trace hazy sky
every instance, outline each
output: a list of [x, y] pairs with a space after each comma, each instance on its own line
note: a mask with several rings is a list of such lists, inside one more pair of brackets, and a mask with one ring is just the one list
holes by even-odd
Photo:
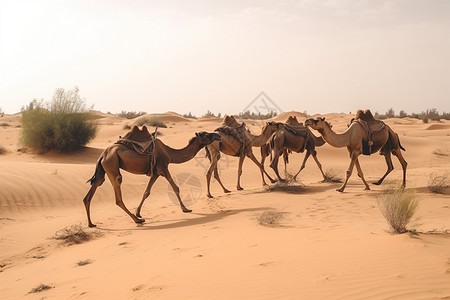
[[244, 1], [226, 0], [222, 1], [196, 0], [192, 1], [102, 0], [44, 1], [0, 0], [0, 107], [7, 113], [17, 113], [34, 98], [50, 101], [56, 88], [72, 89], [77, 85], [86, 103], [103, 112], [135, 111], [192, 113], [199, 116], [209, 110], [215, 113], [240, 113], [263, 90], [282, 111], [298, 110], [310, 113], [353, 112], [362, 107], [385, 113], [392, 106], [396, 111], [417, 112], [435, 107], [440, 111], [450, 112], [450, 1], [446, 0], [316, 0], [278, 1], [264, 0]]

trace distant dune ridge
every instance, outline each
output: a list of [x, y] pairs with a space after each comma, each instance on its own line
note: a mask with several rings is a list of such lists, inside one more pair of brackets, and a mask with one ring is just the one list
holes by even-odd
[[[97, 112], [99, 130], [96, 137], [85, 149], [69, 154], [50, 152], [40, 156], [20, 146], [20, 113], [0, 117], [0, 145], [7, 150], [0, 158], [0, 299], [178, 299], [407, 299], [450, 299], [450, 198], [448, 193], [438, 194], [429, 192], [427, 185], [432, 174], [448, 174], [450, 167], [450, 120], [424, 122], [410, 118], [395, 118], [382, 120], [398, 133], [406, 152], [402, 153], [408, 162], [407, 189], [413, 189], [419, 200], [418, 212], [410, 225], [419, 235], [393, 235], [377, 204], [377, 200], [385, 188], [401, 184], [402, 172], [399, 162], [393, 159], [394, 169], [381, 186], [371, 185], [386, 172], [386, 163], [381, 155], [363, 156], [359, 158], [366, 179], [370, 184], [371, 191], [365, 191], [355, 170], [343, 194], [335, 191], [341, 183], [322, 183], [322, 175], [311, 159], [297, 179], [304, 189], [301, 193], [288, 193], [278, 189], [270, 192], [262, 186], [260, 171], [252, 162], [245, 160], [241, 181], [244, 191], [235, 191], [238, 158], [221, 156], [218, 167], [222, 181], [232, 192], [226, 195], [214, 180], [211, 185], [212, 199], [206, 198], [206, 171], [209, 164], [203, 149], [189, 162], [169, 166], [172, 176], [179, 178], [180, 196], [189, 199], [190, 214], [183, 214], [170, 198], [167, 180], [157, 180], [143, 209], [147, 221], [138, 227], [115, 203], [113, 190], [108, 180], [97, 191], [91, 205], [91, 213], [98, 226], [92, 233], [93, 238], [80, 244], [65, 246], [53, 238], [57, 232], [66, 228], [81, 228], [90, 233], [82, 200], [90, 186], [85, 182], [91, 177], [99, 154], [126, 132], [125, 125], [130, 125], [135, 121]], [[221, 118], [189, 119], [173, 112], [147, 114], [167, 124], [168, 128], [159, 128], [161, 141], [175, 149], [185, 147], [189, 138], [199, 131], [211, 132], [221, 124]], [[133, 213], [141, 199], [149, 178], [122, 171], [123, 181], [121, 188], [125, 204]], [[332, 169], [344, 176], [349, 162], [347, 150], [326, 145], [316, 148], [324, 171]], [[343, 132], [354, 115], [339, 113], [322, 114], [337, 132]], [[262, 226], [258, 220], [259, 216], [275, 211], [283, 214], [275, 226]], [[304, 154], [290, 154], [289, 173], [295, 173], [300, 167]], [[285, 112], [270, 120], [283, 122], [292, 114], [302, 123], [308, 116], [299, 112]], [[245, 122], [253, 134], [259, 134], [264, 121], [240, 120]], [[178, 174], [186, 174], [197, 179], [186, 184]], [[271, 176], [275, 177], [267, 159], [264, 167]], [[192, 182], [200, 182], [201, 186], [192, 186]], [[259, 160], [260, 151], [253, 151]]]

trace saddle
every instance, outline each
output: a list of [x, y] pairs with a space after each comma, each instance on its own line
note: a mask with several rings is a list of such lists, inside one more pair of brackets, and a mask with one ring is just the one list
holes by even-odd
[[123, 137], [119, 137], [119, 140], [114, 143], [123, 145], [135, 151], [141, 155], [146, 155], [151, 157], [151, 165], [149, 173], [146, 175], [151, 176], [153, 175], [153, 168], [156, 162], [156, 158], [154, 154], [155, 145], [154, 144], [157, 138], [157, 126], [154, 133], [150, 134], [144, 125], [141, 131], [136, 125]]
[[367, 134], [367, 140], [362, 140], [363, 148], [363, 155], [371, 155], [371, 148], [373, 144], [373, 137], [378, 133], [382, 131], [387, 126], [383, 121], [375, 119], [369, 110], [363, 111], [359, 109], [353, 122], [358, 122]]
[[245, 149], [248, 149], [248, 147], [251, 147], [251, 140], [245, 138], [247, 133], [246, 131], [245, 124], [243, 121], [242, 123], [236, 126], [233, 126], [223, 125], [215, 129], [216, 132], [218, 132], [231, 136], [239, 142], [240, 146], [239, 150], [238, 151], [237, 156], [240, 156], [245, 154]]

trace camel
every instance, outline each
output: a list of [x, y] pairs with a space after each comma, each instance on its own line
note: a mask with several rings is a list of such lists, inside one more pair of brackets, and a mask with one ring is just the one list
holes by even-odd
[[236, 119], [232, 116], [225, 116], [221, 127], [217, 128], [216, 131], [220, 136], [221, 140], [212, 143], [205, 147], [209, 159], [211, 163], [206, 175], [207, 179], [207, 195], [210, 199], [213, 197], [210, 191], [210, 182], [212, 173], [214, 172], [214, 177], [220, 185], [225, 193], [231, 193], [223, 184], [220, 179], [217, 167], [218, 160], [220, 159], [220, 152], [230, 156], [239, 157], [238, 171], [237, 186], [237, 190], [243, 190], [243, 189], [240, 183], [240, 179], [242, 172], [242, 167], [245, 157], [250, 158], [259, 168], [263, 177], [263, 184], [264, 182], [264, 174], [268, 177], [271, 182], [275, 182], [264, 169], [263, 165], [258, 162], [252, 151], [253, 142], [249, 132], [245, 128], [245, 123], [238, 123]]
[[372, 184], [380, 185], [388, 174], [393, 170], [393, 166], [391, 158], [391, 153], [397, 157], [403, 169], [403, 178], [402, 187], [406, 187], [406, 173], [407, 163], [402, 155], [401, 150], [405, 150], [400, 143], [398, 135], [387, 125], [382, 122], [375, 119], [369, 109], [364, 112], [360, 110], [357, 114], [355, 121], [351, 123], [345, 132], [341, 133], [336, 133], [331, 129], [331, 125], [323, 118], [309, 119], [305, 121], [306, 125], [318, 131], [323, 137], [327, 143], [334, 147], [347, 147], [351, 159], [349, 167], [346, 173], [346, 177], [345, 181], [337, 191], [343, 192], [352, 173], [354, 165], [356, 167], [358, 174], [365, 186], [365, 190], [371, 190], [364, 177], [359, 163], [358, 156], [361, 154], [369, 155], [379, 151], [380, 155], [384, 155], [388, 168], [385, 174], [377, 181]]
[[[143, 204], [146, 198], [150, 195], [150, 191], [153, 185], [160, 175], [165, 177], [174, 191], [179, 201], [182, 211], [187, 213], [192, 211], [186, 208], [180, 197], [178, 187], [172, 178], [168, 168], [169, 163], [183, 163], [193, 158], [204, 147], [215, 141], [220, 141], [220, 136], [216, 133], [198, 132], [189, 142], [187, 146], [181, 149], [174, 149], [166, 145], [160, 140], [155, 138], [155, 136], [150, 134], [145, 126], [141, 130], [135, 125], [125, 136], [116, 143], [106, 148], [100, 156], [96, 164], [95, 172], [92, 178], [87, 181], [92, 185], [87, 194], [83, 200], [86, 210], [89, 227], [95, 227], [91, 220], [90, 213], [90, 202], [97, 188], [102, 185], [105, 180], [105, 174], [107, 175], [114, 189], [116, 204], [121, 208], [138, 224], [145, 222], [140, 213]], [[121, 169], [134, 174], [149, 175], [150, 179], [141, 201], [134, 216], [123, 203], [121, 189], [122, 177], [119, 170]], [[152, 149], [149, 153], [139, 154], [136, 150], [136, 143], [130, 148], [131, 141], [144, 143]], [[140, 150], [146, 150], [145, 147]]]
[[317, 157], [317, 152], [315, 149], [316, 146], [322, 146], [325, 142], [322, 137], [316, 137], [310, 130], [297, 120], [295, 116], [290, 116], [286, 122], [287, 123], [280, 123], [280, 129], [272, 135], [269, 142], [270, 146], [274, 153], [270, 166], [274, 171], [280, 181], [284, 181], [279, 174], [278, 167], [278, 160], [282, 153], [285, 158], [285, 169], [286, 166], [288, 151], [293, 151], [298, 153], [306, 151], [306, 153], [299, 171], [294, 175], [293, 180], [296, 180], [299, 173], [303, 170], [310, 155], [312, 155], [325, 181], [326, 177], [322, 169], [322, 167]]

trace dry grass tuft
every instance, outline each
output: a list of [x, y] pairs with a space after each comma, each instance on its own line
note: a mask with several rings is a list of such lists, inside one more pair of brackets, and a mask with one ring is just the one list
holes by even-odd
[[94, 262], [90, 259], [85, 259], [87, 260], [78, 261], [77, 264], [79, 266], [84, 266], [92, 263]]
[[102, 235], [101, 231], [96, 230], [92, 231], [85, 231], [81, 225], [73, 225], [62, 229], [56, 232], [53, 238], [61, 241], [61, 244], [68, 246], [76, 244], [80, 244], [88, 241]]
[[323, 182], [338, 183], [342, 183], [343, 181], [343, 177], [340, 175], [338, 174], [342, 174], [344, 173], [340, 170], [331, 168], [324, 171], [325, 179], [324, 178]]
[[273, 227], [280, 226], [280, 222], [284, 219], [286, 214], [285, 212], [281, 212], [277, 210], [267, 210], [258, 215], [257, 218], [259, 224], [265, 226], [269, 226]]
[[45, 284], [41, 284], [31, 290], [29, 293], [29, 294], [32, 293], [37, 293], [42, 292], [46, 290], [48, 290], [52, 288], [55, 288], [53, 287]]
[[431, 174], [428, 183], [428, 188], [431, 192], [436, 193], [443, 194], [448, 187], [449, 189], [449, 183], [448, 174], [439, 175], [435, 174]]
[[0, 145], [0, 155], [4, 154], [8, 153], [7, 152], [6, 148]]
[[384, 192], [378, 200], [378, 205], [383, 215], [392, 229], [397, 233], [404, 233], [408, 231], [406, 227], [409, 223], [414, 215], [418, 206], [418, 200], [413, 190], [398, 189], [390, 188], [384, 191]]
[[293, 181], [288, 181], [284, 182], [278, 182], [272, 185], [268, 185], [266, 188], [266, 191], [271, 192], [279, 191], [294, 194], [298, 194], [303, 193], [307, 190], [306, 189], [304, 185], [300, 183], [296, 183]]

